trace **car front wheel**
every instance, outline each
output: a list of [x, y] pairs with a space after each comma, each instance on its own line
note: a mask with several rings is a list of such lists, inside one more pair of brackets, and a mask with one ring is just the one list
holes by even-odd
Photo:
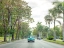
[[30, 42], [29, 40], [28, 42]]

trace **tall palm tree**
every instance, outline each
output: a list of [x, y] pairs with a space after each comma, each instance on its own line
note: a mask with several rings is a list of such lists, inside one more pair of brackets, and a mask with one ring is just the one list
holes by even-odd
[[[54, 40], [56, 40], [56, 36], [55, 27], [55, 21], [58, 21], [55, 19], [59, 18], [63, 18], [58, 14], [62, 11], [57, 10], [59, 9], [57, 8], [53, 7], [55, 8], [50, 9], [49, 11], [51, 16], [52, 16], [54, 23]], [[58, 22], [60, 23], [59, 20]]]
[[59, 8], [57, 9], [62, 12], [59, 12], [63, 14], [63, 42], [64, 40], [64, 2], [63, 2], [55, 1], [57, 2], [52, 2], [54, 3], [56, 8]]
[[62, 2], [62, 6], [63, 14], [63, 43], [64, 41], [64, 2]]
[[[53, 19], [52, 20], [52, 16], [48, 15], [47, 15], [43, 18], [45, 18], [46, 24], [48, 24], [50, 29], [50, 23], [51, 23]], [[48, 32], [47, 34], [47, 39], [48, 37]]]
[[52, 20], [52, 16], [48, 15], [47, 15], [43, 18], [45, 18], [46, 24], [49, 24], [49, 28], [50, 28], [50, 24]]

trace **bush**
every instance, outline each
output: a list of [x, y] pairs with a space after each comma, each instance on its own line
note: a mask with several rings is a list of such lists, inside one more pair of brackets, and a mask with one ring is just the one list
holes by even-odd
[[60, 37], [61, 40], [64, 38]]
[[50, 40], [53, 40], [53, 37], [51, 36], [46, 39]]

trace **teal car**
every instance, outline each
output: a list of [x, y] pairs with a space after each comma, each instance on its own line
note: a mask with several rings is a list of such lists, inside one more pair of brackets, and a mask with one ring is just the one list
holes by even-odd
[[28, 42], [34, 42], [35, 40], [36, 39], [32, 36], [29, 36], [28, 38]]

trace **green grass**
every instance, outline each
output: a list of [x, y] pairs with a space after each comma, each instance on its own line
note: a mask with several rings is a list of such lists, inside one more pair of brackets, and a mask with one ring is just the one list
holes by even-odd
[[51, 40], [43, 39], [46, 41], [55, 43], [59, 44], [64, 45], [64, 42], [59, 40], [53, 41], [55, 40]]
[[3, 41], [4, 37], [0, 37], [0, 42]]
[[[0, 42], [4, 40], [4, 37], [0, 37]], [[7, 42], [9, 39], [9, 37], [7, 37]], [[11, 40], [11, 37], [10, 38]]]
[[0, 37], [0, 44], [5, 44], [7, 42], [3, 42], [4, 38], [5, 37]]
[[[4, 42], [4, 37], [0, 37], [0, 44], [10, 43], [9, 42], [9, 37], [7, 37], [7, 42]], [[13, 42], [17, 40], [11, 40], [12, 37], [10, 37], [10, 41]]]
[[[9, 37], [7, 37], [7, 42], [2, 42], [4, 41], [4, 37], [0, 37], [0, 44], [4, 44], [8, 42], [9, 41]], [[10, 38], [11, 38], [11, 37], [10, 36]]]

